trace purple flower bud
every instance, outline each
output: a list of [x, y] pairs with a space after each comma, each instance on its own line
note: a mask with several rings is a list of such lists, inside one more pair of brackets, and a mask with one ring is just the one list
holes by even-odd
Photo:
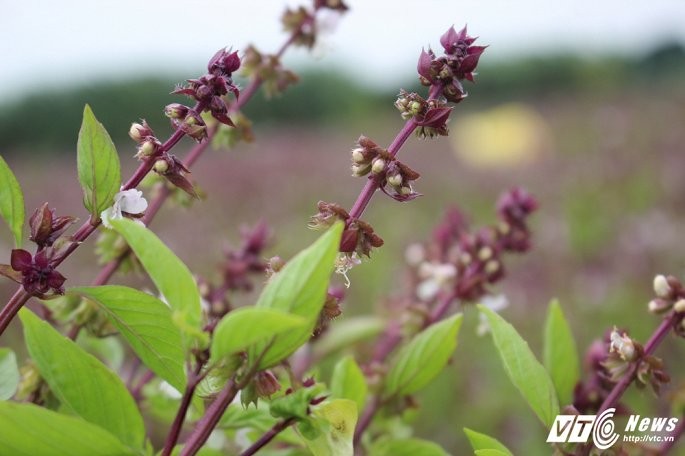
[[210, 60], [208, 64], [208, 71], [211, 73], [216, 73], [225, 74], [229, 76], [239, 68], [241, 63], [237, 51], [231, 52], [223, 48], [218, 51], [215, 54]]

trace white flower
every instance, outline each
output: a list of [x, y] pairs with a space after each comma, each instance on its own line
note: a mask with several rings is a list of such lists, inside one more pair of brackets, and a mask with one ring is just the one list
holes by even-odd
[[148, 204], [141, 191], [134, 189], [129, 189], [129, 190], [118, 192], [114, 197], [114, 204], [110, 207], [101, 213], [101, 217], [103, 225], [108, 228], [112, 228], [109, 220], [122, 219], [124, 213], [136, 215], [141, 214], [147, 209]]
[[621, 334], [618, 331], [615, 326], [611, 333], [610, 338], [610, 352], [614, 352], [618, 353], [621, 358], [625, 361], [632, 361], [635, 357], [635, 347], [633, 342], [631, 338], [626, 335], [625, 333]]
[[[481, 304], [486, 307], [495, 312], [500, 312], [509, 306], [509, 302], [507, 298], [504, 294], [494, 296], [490, 295], [484, 296], [481, 301]], [[481, 311], [479, 314], [479, 324], [476, 331], [479, 336], [482, 336], [486, 334], [491, 330], [486, 316]]]
[[345, 284], [346, 288], [349, 288], [351, 283], [347, 275], [347, 272], [357, 265], [361, 264], [361, 259], [358, 257], [356, 252], [354, 252], [350, 255], [346, 253], [341, 253], [336, 260], [335, 265], [335, 272], [344, 276], [346, 282]]
[[418, 275], [424, 280], [417, 285], [416, 294], [419, 299], [426, 302], [431, 301], [437, 295], [441, 288], [452, 281], [456, 275], [456, 267], [452, 264], [446, 263], [444, 264], [423, 262], [418, 269]]

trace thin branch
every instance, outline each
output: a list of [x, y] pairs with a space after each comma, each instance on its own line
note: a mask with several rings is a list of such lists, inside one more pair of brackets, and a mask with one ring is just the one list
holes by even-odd
[[230, 380], [226, 387], [221, 391], [215, 400], [208, 408], [205, 414], [198, 422], [195, 428], [184, 445], [180, 456], [192, 456], [196, 454], [204, 444], [218, 423], [221, 417], [236, 395], [239, 390], [234, 380]]
[[200, 374], [202, 367], [202, 363], [198, 362], [195, 369], [189, 376], [187, 384], [181, 400], [180, 405], [171, 428], [166, 440], [162, 455], [163, 456], [168, 456], [172, 454], [173, 449], [177, 442], [185, 420], [186, 415], [192, 400], [193, 395], [197, 386], [200, 382], [202, 378]]
[[[638, 368], [640, 363], [640, 358], [631, 366], [629, 370], [613, 388], [598, 410], [598, 415], [615, 405], [634, 380], [636, 377]], [[665, 318], [649, 339], [644, 348], [644, 356], [652, 354], [677, 322], [683, 319], [684, 315], [673, 311], [667, 318]]]
[[286, 429], [293, 424], [296, 420], [292, 417], [290, 418], [279, 422], [264, 434], [252, 445], [240, 454], [240, 456], [252, 456], [269, 443], [274, 438], [281, 432]]

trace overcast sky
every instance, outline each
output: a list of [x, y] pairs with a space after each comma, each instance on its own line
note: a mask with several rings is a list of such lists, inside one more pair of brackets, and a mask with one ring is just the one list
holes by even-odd
[[[149, 74], [170, 70], [190, 76], [198, 75], [210, 57], [222, 44], [240, 49], [251, 42], [266, 51], [275, 50], [284, 37], [278, 20], [284, 5], [299, 5], [298, 1], [268, 0], [233, 1], [229, 0], [64, 0], [60, 1], [0, 0], [0, 94], [20, 95], [41, 81], [55, 85], [67, 80], [76, 83], [102, 77], [114, 78], [139, 73]], [[337, 22], [336, 30], [325, 38], [312, 57], [300, 52], [290, 53], [286, 61], [291, 65], [314, 59], [317, 65], [363, 70], [365, 80], [375, 84], [396, 81], [412, 73], [421, 46], [439, 47], [438, 37], [453, 23], [459, 26], [468, 23], [470, 33], [481, 37], [480, 42], [491, 45], [486, 58], [500, 59], [564, 49], [592, 53], [611, 51], [626, 53], [642, 52], [669, 39], [685, 40], [685, 0], [586, 0], [564, 1], [540, 0], [448, 0], [346, 0], [352, 9]]]

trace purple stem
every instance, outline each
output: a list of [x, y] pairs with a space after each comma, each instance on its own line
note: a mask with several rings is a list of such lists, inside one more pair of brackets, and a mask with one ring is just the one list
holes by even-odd
[[187, 384], [181, 400], [180, 405], [171, 428], [166, 440], [164, 448], [161, 456], [170, 456], [177, 442], [184, 423], [187, 412], [192, 400], [193, 395], [197, 386], [201, 380], [200, 372], [202, 368], [202, 364], [198, 362], [196, 368], [189, 376]]
[[0, 335], [3, 333], [14, 317], [24, 304], [32, 297], [20, 287], [17, 290], [0, 312]]
[[281, 432], [286, 429], [295, 422], [295, 418], [291, 418], [279, 422], [275, 425], [268, 431], [264, 434], [252, 445], [240, 454], [240, 456], [252, 456], [265, 446], [274, 438]]
[[205, 415], [198, 421], [194, 430], [185, 443], [180, 456], [192, 456], [196, 454], [204, 444], [215, 427], [218, 423], [221, 417], [234, 398], [239, 390], [232, 379], [227, 386], [221, 391], [215, 400], [206, 411]]
[[[121, 191], [135, 188], [152, 169], [158, 156], [174, 147], [186, 133], [179, 129], [174, 132], [161, 146], [156, 155], [146, 158], [138, 167], [134, 173], [124, 185]], [[55, 268], [58, 266], [69, 256], [95, 231], [102, 221], [94, 220], [90, 216], [89, 219], [76, 231], [72, 237], [72, 242], [59, 257], [55, 258], [50, 264]], [[2, 335], [13, 318], [22, 306], [30, 299], [31, 295], [19, 287], [13, 296], [0, 313], [0, 335]], [[206, 106], [206, 103], [200, 101], [195, 105], [193, 109], [198, 112], [202, 112]], [[78, 331], [74, 332], [77, 336]]]
[[[636, 377], [637, 370], [640, 364], [638, 359], [629, 370], [614, 387], [602, 404], [597, 413], [599, 415], [604, 411], [615, 405]], [[673, 312], [666, 318], [665, 318], [644, 346], [644, 356], [652, 354], [670, 331], [674, 324], [683, 319], [683, 314]]]

